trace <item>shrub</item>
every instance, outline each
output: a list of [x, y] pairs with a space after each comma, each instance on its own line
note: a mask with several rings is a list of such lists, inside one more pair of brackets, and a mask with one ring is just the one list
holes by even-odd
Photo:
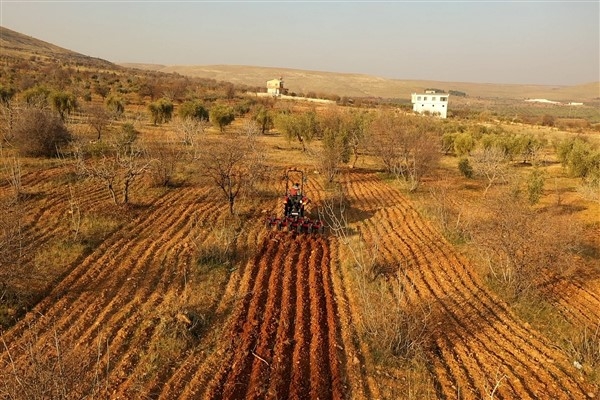
[[25, 156], [42, 157], [51, 157], [56, 156], [60, 147], [65, 145], [71, 141], [71, 135], [59, 117], [46, 111], [36, 108], [27, 108], [18, 116], [13, 128], [12, 136], [14, 144], [18, 149], [20, 154]]
[[460, 159], [458, 164], [458, 168], [462, 175], [469, 179], [473, 177], [473, 168], [470, 163], [468, 158], [465, 157]]

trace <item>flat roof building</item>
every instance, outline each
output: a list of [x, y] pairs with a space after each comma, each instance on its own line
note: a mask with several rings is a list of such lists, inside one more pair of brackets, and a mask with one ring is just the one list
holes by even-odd
[[277, 96], [284, 94], [285, 94], [286, 90], [284, 88], [283, 83], [283, 79], [281, 78], [279, 79], [274, 79], [267, 81], [267, 93]]
[[437, 93], [433, 90], [426, 90], [425, 93], [412, 93], [411, 99], [413, 106], [413, 111], [422, 114], [427, 112], [441, 118], [447, 118], [448, 98], [450, 94], [444, 93]]

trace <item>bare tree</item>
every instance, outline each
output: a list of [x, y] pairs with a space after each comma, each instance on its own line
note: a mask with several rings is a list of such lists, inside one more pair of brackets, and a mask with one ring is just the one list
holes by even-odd
[[76, 152], [78, 169], [81, 174], [103, 182], [109, 191], [114, 204], [119, 204], [116, 192], [120, 186], [122, 203], [127, 204], [129, 200], [131, 186], [137, 179], [148, 171], [151, 163], [144, 150], [135, 144], [137, 133], [131, 124], [125, 124], [121, 132], [111, 146], [99, 148], [100, 157], [91, 157], [91, 150], [80, 144]]
[[441, 158], [439, 128], [435, 122], [428, 118], [404, 115], [391, 112], [387, 112], [380, 115], [371, 126], [371, 147], [375, 154], [380, 158], [388, 172], [408, 183], [410, 192], [417, 189], [423, 177]]
[[198, 153], [198, 160], [201, 170], [201, 174], [209, 178], [222, 193], [229, 204], [229, 211], [233, 215], [235, 201], [241, 194], [252, 189], [255, 183], [263, 173], [263, 152], [255, 136], [243, 135], [229, 135], [218, 139], [211, 139], [205, 138]]
[[147, 153], [151, 160], [149, 167], [149, 172], [153, 186], [162, 186], [166, 187], [175, 184], [174, 179], [179, 161], [185, 156], [185, 152], [178, 146], [174, 143], [165, 143], [158, 146], [149, 147]]
[[482, 148], [473, 152], [473, 168], [476, 175], [484, 176], [487, 180], [488, 183], [484, 191], [484, 197], [490, 188], [497, 182], [507, 182], [508, 166], [504, 151], [498, 147], [494, 146], [492, 147]]
[[204, 133], [209, 124], [208, 120], [201, 118], [192, 118], [186, 117], [184, 118], [176, 118], [175, 123], [175, 128], [177, 132], [181, 139], [181, 141], [184, 145], [189, 146], [195, 147], [198, 139], [198, 136]]
[[385, 259], [381, 252], [377, 238], [371, 235], [364, 235], [350, 224], [351, 204], [341, 188], [324, 201], [320, 210], [321, 218], [327, 222], [330, 232], [337, 236], [354, 266], [360, 310], [362, 316], [358, 330], [372, 343], [375, 350], [380, 356], [402, 362], [408, 362], [421, 358], [429, 338], [429, 324], [431, 309], [426, 303], [419, 307], [410, 307], [406, 301], [406, 289], [409, 282], [401, 265], [390, 265], [390, 261]]
[[554, 215], [547, 215], [550, 211], [542, 211], [531, 208], [526, 200], [517, 192], [512, 190], [487, 199], [485, 205], [489, 213], [488, 217], [471, 224], [471, 236], [489, 269], [490, 277], [501, 284], [510, 298], [516, 299], [535, 291], [538, 286], [543, 283], [544, 277], [561, 274], [568, 268], [570, 255], [577, 248], [580, 227], [566, 216]]
[[0, 167], [4, 177], [9, 184], [12, 190], [12, 200], [15, 202], [19, 201], [23, 192], [21, 177], [22, 177], [21, 164], [18, 158], [13, 156], [9, 156], [0, 146], [0, 158], [1, 162]]
[[109, 125], [110, 115], [106, 108], [99, 105], [94, 105], [87, 109], [87, 116], [88, 123], [94, 130], [97, 134], [97, 140], [101, 140], [101, 135], [106, 126]]
[[86, 355], [74, 343], [62, 341], [55, 330], [53, 336], [42, 339], [35, 334], [28, 332], [19, 346], [15, 346], [0, 338], [0, 351], [4, 356], [0, 361], [0, 397], [4, 399], [16, 400], [27, 399], [97, 399], [109, 397], [108, 389], [109, 355], [108, 343], [99, 338], [94, 352], [90, 355]]

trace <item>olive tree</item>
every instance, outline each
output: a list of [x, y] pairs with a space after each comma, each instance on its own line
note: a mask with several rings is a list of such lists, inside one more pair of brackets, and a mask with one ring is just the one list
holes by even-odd
[[106, 100], [106, 106], [109, 111], [114, 119], [118, 119], [125, 111], [125, 105], [123, 99], [117, 96], [111, 95]]
[[148, 105], [148, 109], [151, 115], [151, 119], [154, 125], [161, 124], [168, 122], [171, 120], [174, 108], [173, 103], [169, 100], [164, 98], [159, 100]]
[[196, 100], [194, 101], [187, 101], [182, 104], [179, 108], [178, 115], [183, 119], [195, 119], [201, 121], [209, 121], [209, 113], [202, 103], [202, 102]]
[[302, 149], [305, 153], [307, 149], [306, 144], [311, 142], [316, 137], [320, 135], [320, 128], [316, 112], [313, 110], [300, 114], [282, 113], [278, 115], [275, 121], [275, 125], [291, 143], [292, 140], [298, 140], [302, 146]]
[[219, 128], [220, 132], [224, 132], [226, 126], [230, 125], [235, 119], [235, 113], [232, 107], [228, 106], [224, 104], [217, 104], [211, 108], [209, 114], [210, 120], [214, 126]]
[[256, 111], [254, 115], [253, 114], [253, 119], [257, 122], [260, 127], [262, 135], [264, 134], [274, 127], [274, 123], [272, 114], [265, 106], [260, 106]]
[[50, 94], [49, 99], [51, 105], [56, 112], [58, 112], [62, 121], [65, 121], [67, 116], [71, 113], [77, 109], [78, 105], [76, 97], [72, 94], [67, 92], [55, 91]]
[[0, 113], [1, 111], [0, 137], [6, 137], [12, 128], [13, 116], [12, 101], [16, 92], [14, 88], [6, 86], [0, 84]]

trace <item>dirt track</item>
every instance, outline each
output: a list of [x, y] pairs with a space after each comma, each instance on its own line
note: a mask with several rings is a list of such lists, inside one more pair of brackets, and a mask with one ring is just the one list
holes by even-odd
[[[0, 354], [0, 362], [26, 368], [29, 358], [28, 348], [36, 348], [40, 356], [53, 354], [52, 344], [57, 340], [68, 345], [74, 358], [87, 368], [77, 379], [84, 383], [78, 388], [83, 395], [99, 370], [107, 372], [100, 392], [113, 398], [185, 398], [194, 399], [283, 398], [302, 399], [385, 398], [379, 378], [369, 374], [373, 366], [366, 343], [360, 341], [355, 325], [362, 318], [356, 307], [358, 295], [338, 257], [345, 249], [335, 238], [266, 232], [261, 223], [250, 226], [239, 240], [255, 250], [250, 259], [212, 289], [210, 308], [217, 317], [199, 340], [183, 347], [179, 358], [148, 370], [149, 357], [164, 344], [164, 327], [174, 323], [179, 298], [185, 297], [187, 272], [194, 261], [192, 242], [202, 243], [210, 233], [210, 227], [227, 208], [210, 196], [207, 189], [186, 187], [164, 193], [80, 262], [32, 312], [2, 336], [13, 362], [4, 349]], [[517, 319], [508, 308], [485, 288], [469, 265], [419, 215], [403, 195], [370, 173], [352, 172], [344, 182], [357, 224], [366, 239], [377, 241], [385, 264], [403, 269], [408, 307], [431, 306], [431, 339], [427, 350], [437, 398], [485, 399], [497, 384], [496, 399], [563, 399], [584, 398], [592, 390], [577, 378], [577, 372], [563, 352], [550, 345], [548, 340]], [[26, 227], [30, 246], [66, 232], [65, 226], [50, 217], [65, 211], [66, 191], [45, 199], [42, 208], [32, 203], [32, 215]], [[564, 308], [580, 319], [592, 321], [597, 315], [588, 305], [599, 300], [594, 291], [572, 283], [587, 303], [564, 298]], [[81, 204], [94, 208], [107, 199], [101, 190], [91, 190], [81, 194]], [[399, 371], [391, 370], [385, 373], [398, 381], [403, 379]], [[51, 180], [53, 171], [41, 176]]]

